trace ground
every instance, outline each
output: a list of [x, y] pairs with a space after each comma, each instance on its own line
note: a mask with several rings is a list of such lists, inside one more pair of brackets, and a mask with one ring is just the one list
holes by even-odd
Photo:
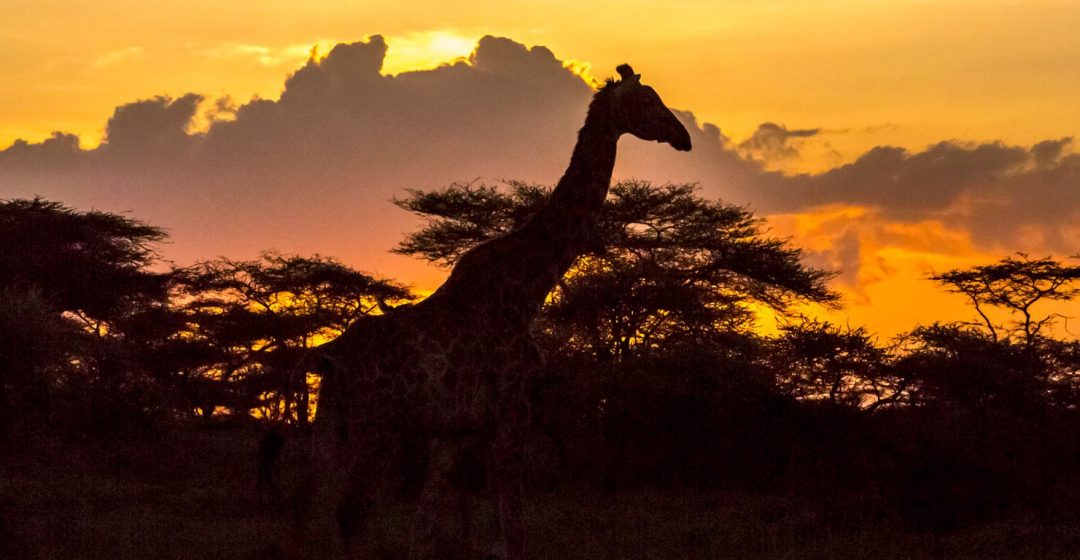
[[[292, 510], [287, 500], [277, 506], [261, 509], [255, 506], [255, 454], [259, 432], [251, 426], [193, 430], [166, 436], [142, 434], [112, 438], [107, 442], [40, 440], [31, 445], [24, 441], [6, 450], [0, 461], [0, 557], [36, 559], [184, 559], [203, 558], [258, 559], [279, 557]], [[861, 507], [848, 501], [812, 500], [788, 492], [783, 495], [742, 490], [642, 489], [611, 494], [585, 486], [566, 485], [556, 489], [534, 489], [529, 494], [527, 517], [530, 556], [539, 559], [637, 558], [642, 559], [718, 558], [772, 559], [857, 558], [889, 559], [922, 558], [1004, 559], [1009, 558], [1074, 558], [1080, 544], [1080, 515], [1064, 514], [1053, 520], [1021, 519], [969, 527], [946, 534], [924, 533], [876, 517], [873, 507]], [[382, 511], [375, 527], [383, 554], [389, 559], [405, 556], [410, 505], [404, 497]], [[285, 491], [295, 485], [301, 462], [294, 444], [292, 453], [284, 454], [280, 474]], [[490, 527], [494, 520], [485, 518], [479, 525]]]

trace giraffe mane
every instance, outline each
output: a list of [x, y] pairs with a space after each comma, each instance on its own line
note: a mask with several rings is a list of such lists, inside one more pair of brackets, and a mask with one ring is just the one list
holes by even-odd
[[601, 107], [607, 106], [610, 98], [613, 97], [613, 93], [620, 82], [616, 80], [609, 78], [605, 82], [596, 92], [593, 97], [588, 106], [586, 117], [586, 122], [595, 114], [602, 113], [606, 110]]

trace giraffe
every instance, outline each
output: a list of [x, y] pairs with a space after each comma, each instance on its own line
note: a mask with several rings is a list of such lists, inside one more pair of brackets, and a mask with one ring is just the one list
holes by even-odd
[[460, 488], [468, 483], [470, 457], [486, 473], [487, 489], [498, 523], [498, 537], [486, 557], [521, 559], [525, 553], [522, 513], [522, 443], [529, 417], [528, 388], [543, 360], [528, 330], [549, 292], [587, 247], [610, 185], [619, 137], [625, 134], [668, 144], [681, 152], [692, 149], [689, 133], [652, 88], [643, 84], [628, 64], [618, 66], [619, 80], [610, 80], [594, 94], [567, 169], [543, 207], [520, 228], [479, 245], [462, 255], [441, 287], [423, 301], [359, 319], [338, 338], [317, 348], [312, 355], [322, 379], [310, 446], [311, 471], [290, 548], [297, 557], [340, 558], [363, 552], [366, 517], [384, 496], [401, 434], [420, 434], [429, 443], [427, 471], [411, 530], [410, 559], [483, 557], [470, 537], [473, 531], [469, 493]]

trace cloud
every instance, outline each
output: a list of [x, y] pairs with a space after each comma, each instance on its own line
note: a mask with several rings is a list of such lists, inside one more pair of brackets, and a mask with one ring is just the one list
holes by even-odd
[[91, 68], [96, 69], [100, 69], [112, 66], [119, 63], [130, 60], [138, 60], [144, 57], [144, 51], [143, 47], [137, 46], [133, 46], [113, 51], [104, 54], [98, 57], [91, 62]]
[[189, 93], [176, 99], [162, 96], [123, 105], [117, 108], [107, 123], [104, 144], [104, 151], [109, 154], [128, 153], [130, 158], [142, 155], [156, 154], [177, 157], [194, 139], [187, 134], [187, 127], [194, 117], [199, 104], [203, 101], [203, 96]]
[[[407, 188], [436, 189], [455, 181], [514, 179], [554, 183], [565, 168], [593, 90], [581, 75], [611, 75], [614, 69], [587, 70], [541, 46], [529, 47], [506, 38], [483, 37], [468, 57], [432, 69], [389, 75], [385, 59], [393, 46], [377, 34], [364, 41], [336, 45], [323, 56], [302, 56], [279, 99], [255, 99], [245, 103], [205, 99], [197, 94], [153, 98], [119, 106], [106, 125], [106, 140], [96, 149], [82, 150], [76, 137], [59, 133], [41, 143], [18, 142], [0, 152], [0, 198], [40, 195], [80, 207], [123, 211], [169, 229], [173, 240], [164, 253], [180, 263], [222, 255], [246, 258], [263, 249], [336, 255], [360, 267], [431, 287], [442, 274], [419, 262], [386, 252], [419, 222], [389, 204]], [[832, 208], [858, 209], [859, 213], [834, 216], [830, 226], [794, 239], [810, 245], [818, 262], [841, 268], [852, 286], [889, 273], [875, 262], [889, 243], [917, 252], [920, 238], [897, 231], [939, 231], [931, 249], [953, 234], [969, 237], [973, 248], [1072, 254], [1080, 247], [1080, 156], [1071, 153], [1071, 139], [1048, 140], [1029, 147], [998, 143], [942, 142], [916, 152], [882, 145], [847, 164], [816, 174], [788, 175], [763, 168], [762, 159], [788, 157], [829, 131], [764, 123], [748, 141], [735, 145], [716, 124], [700, 123], [690, 111], [675, 111], [691, 131], [695, 149], [688, 154], [628, 138], [621, 141], [616, 177], [699, 183], [703, 193], [778, 216], [829, 216]], [[238, 49], [235, 56], [276, 56], [274, 50]], [[649, 84], [649, 68], [636, 68]]]
[[1041, 231], [1041, 241], [1035, 251], [1074, 252], [1080, 243], [1066, 228], [1080, 216], [1080, 156], [1067, 153], [1068, 139], [1043, 142], [1030, 148], [994, 142], [978, 144], [942, 142], [917, 153], [890, 147], [875, 148], [851, 163], [818, 175], [795, 177], [771, 186], [763, 198], [773, 210], [790, 211], [834, 203], [856, 204], [879, 209], [884, 219], [913, 223], [930, 218], [969, 231], [982, 247], [1030, 249], [1031, 231]]
[[[485, 36], [468, 59], [430, 70], [388, 76], [381, 70], [389, 47], [380, 35], [367, 41], [337, 45], [321, 58], [311, 57], [287, 79], [281, 97], [231, 105], [192, 94], [135, 101], [117, 108], [107, 124], [105, 141], [93, 150], [80, 150], [75, 136], [59, 134], [42, 143], [19, 142], [0, 152], [0, 198], [41, 195], [77, 206], [127, 212], [170, 230], [172, 240], [165, 255], [181, 263], [217, 255], [250, 256], [267, 247], [290, 252], [336, 254], [362, 267], [429, 284], [443, 272], [386, 252], [418, 222], [389, 203], [406, 188], [439, 188], [457, 180], [516, 178], [555, 182], [566, 164], [592, 90], [544, 47], [528, 47], [509, 40]], [[217, 106], [200, 125], [200, 107]]]
[[798, 140], [816, 136], [822, 133], [821, 128], [788, 130], [785, 126], [769, 122], [761, 123], [752, 136], [737, 146], [741, 151], [751, 157], [767, 161], [792, 159], [799, 155]]
[[1049, 168], [1058, 164], [1061, 157], [1072, 144], [1072, 137], [1068, 137], [1055, 140], [1048, 140], [1037, 143], [1030, 150], [1033, 161], [1036, 167], [1041, 168]]

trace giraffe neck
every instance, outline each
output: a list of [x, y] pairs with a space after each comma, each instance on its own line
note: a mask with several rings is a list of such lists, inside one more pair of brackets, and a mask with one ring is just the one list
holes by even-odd
[[545, 204], [519, 231], [512, 234], [520, 237], [533, 262], [506, 272], [520, 288], [515, 297], [523, 312], [531, 318], [542, 306], [548, 294], [587, 247], [609, 189], [614, 165], [619, 134], [610, 122], [610, 111], [599, 102], [594, 102], [579, 135], [568, 167]]
[[[556, 236], [565, 235], [576, 238], [588, 235], [596, 220], [608, 192], [616, 156], [616, 149], [619, 135], [609, 123], [608, 116], [592, 108], [585, 124], [581, 130], [568, 167], [547, 202], [525, 227], [544, 227]], [[564, 250], [575, 251], [574, 259], [580, 254], [581, 248], [569, 246]]]
[[511, 321], [528, 323], [534, 318], [551, 290], [586, 248], [608, 191], [615, 161], [619, 133], [611, 122], [611, 112], [604, 98], [598, 97], [591, 106], [584, 126], [580, 131], [568, 168], [543, 207], [519, 229], [475, 247], [460, 258], [447, 280], [430, 299], [448, 304], [468, 315], [466, 310], [503, 317]]

